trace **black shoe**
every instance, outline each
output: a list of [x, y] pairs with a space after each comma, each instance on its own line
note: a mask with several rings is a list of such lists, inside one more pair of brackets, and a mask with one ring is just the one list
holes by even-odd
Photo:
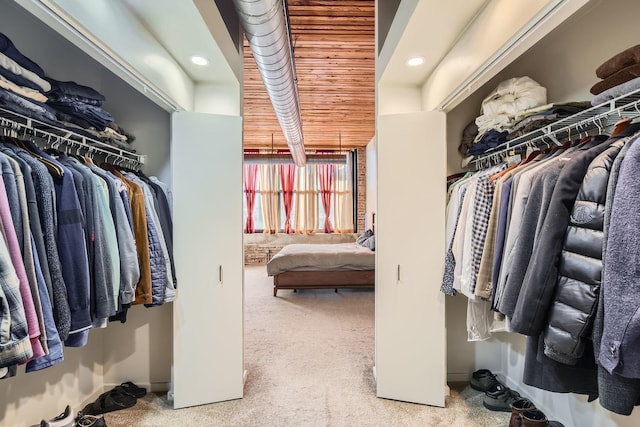
[[472, 377], [470, 383], [471, 388], [480, 391], [485, 392], [497, 384], [502, 384], [497, 380], [497, 376], [489, 370], [485, 369], [481, 369], [473, 372]]
[[103, 416], [83, 415], [77, 419], [75, 426], [78, 427], [107, 427], [106, 423]]
[[512, 412], [511, 407], [513, 403], [521, 398], [519, 393], [499, 383], [488, 390], [485, 393], [483, 404], [486, 408], [493, 411]]

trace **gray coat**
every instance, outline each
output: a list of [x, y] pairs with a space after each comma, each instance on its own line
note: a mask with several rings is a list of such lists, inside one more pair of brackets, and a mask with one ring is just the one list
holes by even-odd
[[[632, 413], [634, 406], [640, 405], [640, 379], [629, 379], [612, 374], [598, 364], [598, 375], [597, 379], [600, 404], [606, 409], [619, 414], [628, 415]], [[614, 162], [611, 170], [607, 193], [604, 218], [603, 271], [607, 269], [606, 259], [608, 234], [611, 210], [621, 163], [629, 149], [636, 142], [630, 141], [621, 150]], [[602, 295], [598, 300], [597, 311], [595, 317], [592, 336], [595, 358], [599, 356], [603, 328], [604, 310], [604, 299]], [[600, 288], [602, 294], [606, 284]]]
[[640, 236], [637, 232], [640, 228], [640, 144], [634, 143], [627, 153], [622, 163], [611, 210], [605, 263], [603, 295], [604, 299], [604, 326], [598, 361], [608, 372], [627, 378], [640, 378], [640, 311], [640, 270], [637, 263], [640, 258]]

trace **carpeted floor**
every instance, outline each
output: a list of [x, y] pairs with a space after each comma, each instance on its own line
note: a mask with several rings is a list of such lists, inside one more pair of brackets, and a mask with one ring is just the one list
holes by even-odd
[[245, 271], [245, 367], [248, 372], [243, 399], [177, 410], [173, 410], [165, 395], [149, 394], [132, 408], [106, 414], [105, 419], [109, 427], [150, 426], [443, 426], [508, 426], [509, 414], [489, 411], [482, 406], [482, 395], [463, 384], [451, 384], [451, 395], [447, 399], [445, 409], [376, 398], [372, 371], [374, 356], [374, 290], [340, 290], [337, 294], [331, 290], [280, 291], [277, 298], [272, 296], [272, 283], [264, 267], [248, 267]]

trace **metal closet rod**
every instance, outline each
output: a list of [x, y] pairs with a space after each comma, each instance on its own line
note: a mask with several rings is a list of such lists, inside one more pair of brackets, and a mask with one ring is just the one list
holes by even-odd
[[144, 164], [146, 156], [128, 152], [97, 140], [77, 133], [70, 130], [54, 126], [26, 116], [7, 110], [0, 108], [0, 127], [5, 130], [16, 133], [12, 136], [18, 137], [22, 134], [38, 138], [49, 146], [57, 148], [62, 145], [66, 146], [70, 149], [76, 149], [78, 154], [80, 150], [85, 149], [87, 154], [97, 153], [105, 156], [105, 162], [113, 158], [113, 163], [137, 168]]
[[527, 147], [538, 148], [544, 145], [562, 145], [561, 141], [570, 139], [574, 137], [582, 137], [594, 134], [594, 132], [601, 133], [615, 125], [618, 120], [640, 118], [640, 89], [582, 111], [568, 117], [561, 119], [542, 128], [523, 135], [508, 142], [497, 150], [485, 153], [472, 161], [476, 169], [480, 169], [484, 165], [490, 166], [503, 161], [510, 151], [521, 149]]

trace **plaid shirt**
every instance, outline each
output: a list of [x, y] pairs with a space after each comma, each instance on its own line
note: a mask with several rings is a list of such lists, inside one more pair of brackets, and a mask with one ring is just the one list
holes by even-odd
[[495, 182], [490, 182], [489, 178], [507, 167], [503, 164], [483, 172], [478, 178], [473, 208], [473, 214], [471, 235], [472, 249], [472, 266], [470, 286], [470, 292], [475, 293], [476, 281], [481, 262], [487, 231], [492, 206], [495, 187]]
[[0, 367], [7, 367], [25, 362], [32, 357], [33, 353], [29, 337], [25, 313], [19, 287], [19, 280], [11, 262], [8, 250], [4, 239], [0, 238]]

